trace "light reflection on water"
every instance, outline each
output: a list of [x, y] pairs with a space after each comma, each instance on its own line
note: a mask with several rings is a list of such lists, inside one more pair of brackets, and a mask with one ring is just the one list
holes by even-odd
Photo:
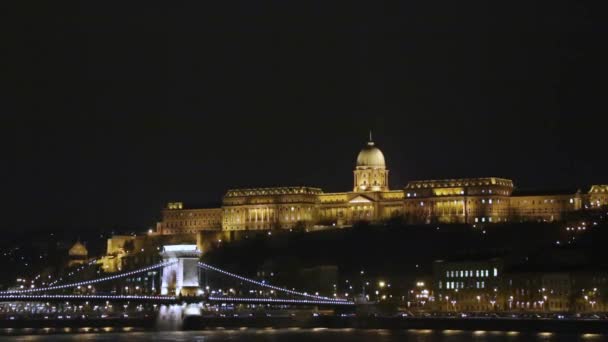
[[467, 341], [488, 342], [550, 341], [608, 341], [608, 335], [598, 334], [565, 334], [544, 332], [536, 333], [531, 333], [512, 331], [505, 332], [497, 331], [482, 331], [410, 329], [406, 330], [371, 329], [367, 330], [350, 328], [340, 329], [317, 328], [311, 329], [289, 328], [282, 329], [270, 328], [252, 328], [218, 329], [198, 331], [138, 331], [133, 328], [87, 328], [73, 329], [67, 332], [63, 329], [13, 329], [0, 331], [0, 340], [23, 341], [104, 341], [112, 342], [123, 341], [135, 342], [144, 341], [190, 341], [203, 342], [226, 341], [267, 341], [280, 342], [319, 341], [346, 342], [373, 341], [390, 342], [395, 341], [418, 342], [463, 342]]

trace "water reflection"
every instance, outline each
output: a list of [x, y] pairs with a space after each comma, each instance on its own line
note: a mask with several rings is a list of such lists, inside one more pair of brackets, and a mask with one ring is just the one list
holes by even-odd
[[161, 305], [159, 309], [157, 318], [157, 322], [156, 326], [161, 330], [181, 330], [183, 321], [183, 306], [174, 304], [175, 305]]
[[[207, 342], [222, 341], [259, 341], [288, 342], [311, 341], [354, 342], [371, 341], [390, 342], [395, 341], [418, 342], [461, 342], [470, 341], [487, 342], [552, 341], [608, 341], [608, 335], [600, 334], [564, 334], [543, 332], [537, 333], [490, 331], [439, 330], [417, 329], [402, 330], [372, 329], [368, 330], [356, 329], [332, 329], [320, 328], [310, 329], [288, 328], [283, 329], [271, 328], [258, 329], [254, 328], [217, 329], [197, 331], [138, 331], [132, 328], [113, 328], [108, 327], [99, 329], [88, 328], [74, 329], [69, 333], [65, 333], [63, 329], [54, 330], [50, 333], [44, 333], [42, 328], [35, 331], [12, 329], [12, 335], [18, 334], [22, 336], [11, 336], [10, 340], [21, 341], [107, 341], [111, 342], [126, 341], [134, 342], [145, 341], [203, 341]], [[167, 314], [170, 314], [171, 308], [167, 308]], [[5, 339], [0, 335], [0, 341]]]

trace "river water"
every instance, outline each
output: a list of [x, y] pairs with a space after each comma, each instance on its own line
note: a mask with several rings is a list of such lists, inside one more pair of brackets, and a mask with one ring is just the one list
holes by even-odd
[[[529, 333], [517, 332], [441, 330], [395, 330], [327, 329], [322, 328], [308, 329], [289, 328], [285, 329], [262, 329], [243, 328], [231, 330], [175, 331], [106, 331], [84, 333], [59, 331], [51, 332], [38, 332], [28, 335], [28, 331], [9, 331], [13, 336], [0, 335], [0, 341], [108, 341], [112, 342], [123, 341], [135, 342], [144, 341], [199, 341], [203, 342], [224, 341], [266, 341], [279, 342], [317, 341], [348, 342], [369, 341], [444, 342], [459, 342], [470, 341], [487, 342], [510, 341], [516, 342], [525, 341], [608, 341], [608, 335], [592, 334]], [[7, 334], [7, 330], [0, 333]]]

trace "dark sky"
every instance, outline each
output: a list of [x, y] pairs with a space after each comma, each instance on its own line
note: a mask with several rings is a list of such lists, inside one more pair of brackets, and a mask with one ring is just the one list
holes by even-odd
[[20, 229], [146, 227], [154, 223], [165, 201], [180, 200], [202, 204], [219, 201], [227, 188], [310, 184], [328, 191], [350, 191], [355, 158], [371, 128], [388, 161], [391, 188], [402, 188], [409, 179], [490, 176], [509, 177], [521, 188], [561, 188], [608, 182], [606, 147], [607, 22], [594, 1], [508, 2], [499, 1], [467, 2], [449, 0], [421, 1], [221, 1], [174, 2], [158, 5], [153, 2], [102, 1], [22, 3], [20, 8], [0, 8], [2, 19], [0, 119], [0, 229]]

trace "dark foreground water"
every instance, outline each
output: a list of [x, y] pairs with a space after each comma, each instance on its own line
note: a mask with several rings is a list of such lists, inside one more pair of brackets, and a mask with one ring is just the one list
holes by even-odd
[[[449, 342], [472, 341], [487, 342], [511, 341], [608, 341], [608, 335], [594, 334], [529, 333], [517, 332], [441, 330], [397, 330], [327, 329], [323, 328], [307, 329], [290, 328], [284, 329], [247, 329], [243, 328], [231, 330], [177, 331], [155, 332], [139, 332], [135, 331], [127, 332], [104, 332], [82, 333], [71, 332], [45, 333], [32, 335], [0, 336], [0, 341], [128, 341], [132, 342], [147, 341], [203, 341], [207, 342], [220, 341], [271, 341], [275, 342], [320, 341], [344, 342], [375, 341], [435, 342], [444, 341]], [[14, 331], [13, 333], [28, 333], [21, 331]]]

